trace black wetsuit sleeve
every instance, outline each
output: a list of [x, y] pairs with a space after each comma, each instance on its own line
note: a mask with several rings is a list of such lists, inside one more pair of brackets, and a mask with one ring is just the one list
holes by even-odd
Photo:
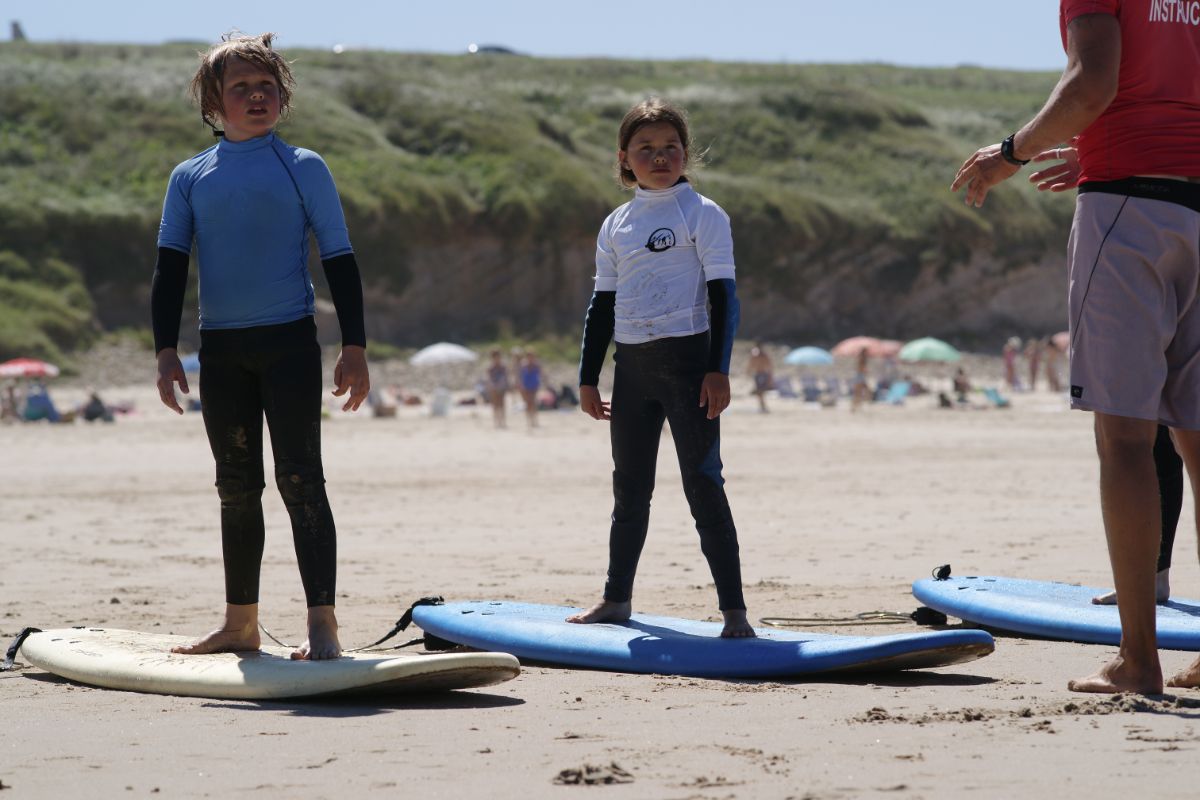
[[614, 334], [615, 318], [615, 291], [598, 291], [593, 294], [585, 319], [579, 375], [579, 386], [597, 386], [609, 344]]
[[169, 247], [160, 247], [151, 286], [151, 318], [156, 354], [164, 349], [177, 347], [187, 281], [189, 254]]
[[740, 304], [736, 294], [735, 282], [731, 279], [719, 279], [707, 282], [710, 310], [710, 347], [707, 368], [708, 372], [718, 372], [728, 376], [733, 343], [740, 319]]
[[339, 323], [343, 346], [352, 345], [366, 347], [363, 293], [360, 273], [353, 253], [347, 253], [321, 261]]

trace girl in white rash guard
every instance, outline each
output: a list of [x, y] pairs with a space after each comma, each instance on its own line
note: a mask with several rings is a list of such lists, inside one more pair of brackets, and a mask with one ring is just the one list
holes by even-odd
[[[603, 223], [597, 242], [595, 291], [586, 316], [580, 371], [580, 408], [595, 419], [611, 421], [614, 503], [610, 533], [608, 576], [602, 601], [567, 621], [582, 623], [621, 621], [630, 618], [633, 581], [647, 531], [659, 441], [664, 420], [668, 420], [678, 455], [685, 493], [717, 590], [725, 637], [753, 637], [742, 593], [738, 542], [721, 475], [719, 415], [730, 404], [729, 361], [738, 318], [732, 241], [728, 216], [719, 206], [694, 191], [685, 174], [692, 150], [685, 112], [654, 97], [633, 107], [624, 117], [618, 135], [618, 174], [623, 187], [636, 189], [634, 199], [614, 211]], [[614, 389], [611, 404], [603, 401], [596, 386], [610, 339], [616, 338]]]

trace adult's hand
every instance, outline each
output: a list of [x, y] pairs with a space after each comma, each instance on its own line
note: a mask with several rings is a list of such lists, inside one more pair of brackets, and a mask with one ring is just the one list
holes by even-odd
[[603, 421], [612, 419], [610, 404], [603, 401], [597, 386], [580, 386], [579, 392], [581, 410], [596, 420]]
[[701, 388], [699, 402], [700, 407], [707, 407], [707, 419], [715, 419], [729, 406], [731, 397], [730, 383], [727, 375], [719, 372], [710, 372], [705, 374]]
[[966, 187], [965, 200], [966, 204], [981, 207], [989, 191], [995, 186], [1006, 180], [1018, 171], [1019, 167], [1008, 162], [1001, 154], [1001, 144], [994, 144], [980, 149], [963, 163], [955, 177], [950, 190], [956, 192], [962, 187]]
[[1029, 175], [1029, 181], [1037, 185], [1038, 191], [1064, 192], [1077, 187], [1081, 171], [1077, 150], [1073, 147], [1061, 147], [1043, 151], [1032, 158], [1032, 162], [1042, 162], [1056, 160], [1060, 162]]
[[339, 397], [349, 392], [349, 396], [342, 408], [345, 411], [356, 411], [366, 399], [370, 389], [369, 371], [364, 347], [353, 345], [344, 345], [339, 355], [334, 372], [335, 389], [332, 394]]
[[163, 404], [180, 415], [184, 413], [177, 400], [175, 393], [175, 384], [179, 385], [180, 390], [185, 394], [189, 394], [189, 388], [185, 372], [175, 348], [163, 348], [157, 355], [157, 387], [160, 399]]

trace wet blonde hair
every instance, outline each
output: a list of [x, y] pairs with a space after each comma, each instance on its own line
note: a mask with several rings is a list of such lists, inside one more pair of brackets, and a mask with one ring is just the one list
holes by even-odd
[[279, 87], [281, 118], [290, 110], [290, 101], [295, 83], [289, 64], [272, 46], [275, 34], [268, 32], [254, 37], [237, 33], [224, 34], [220, 43], [213, 46], [205, 53], [199, 53], [201, 63], [191, 81], [190, 88], [191, 95], [199, 107], [203, 121], [216, 131], [220, 115], [223, 111], [222, 94], [224, 73], [231, 59], [237, 58], [272, 75]]
[[[639, 129], [647, 125], [662, 122], [670, 124], [676, 131], [685, 152], [685, 157], [683, 174], [687, 178], [689, 169], [695, 166], [692, 154], [692, 145], [686, 111], [659, 97], [651, 97], [635, 105], [629, 109], [622, 120], [618, 134], [618, 150], [627, 151], [632, 138]], [[635, 174], [622, 163], [618, 157], [616, 164], [616, 173], [619, 183], [625, 188], [633, 188], [638, 184]]]

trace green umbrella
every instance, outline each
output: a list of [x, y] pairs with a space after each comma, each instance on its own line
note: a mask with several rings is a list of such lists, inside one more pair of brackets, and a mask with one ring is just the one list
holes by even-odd
[[950, 362], [961, 360], [961, 355], [954, 347], [943, 341], [930, 337], [926, 337], [908, 342], [902, 347], [899, 353], [900, 359], [904, 361], [927, 361]]

